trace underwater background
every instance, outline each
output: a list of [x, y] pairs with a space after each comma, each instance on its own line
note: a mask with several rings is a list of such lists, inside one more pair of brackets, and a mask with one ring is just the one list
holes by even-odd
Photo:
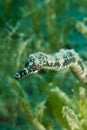
[[87, 85], [80, 82], [71, 72], [68, 68], [58, 72], [47, 70], [42, 70], [35, 74], [27, 76], [19, 80], [15, 80], [13, 76], [15, 72], [19, 70], [24, 67], [25, 62], [27, 59], [29, 54], [40, 51], [51, 54], [57, 52], [62, 48], [69, 49], [74, 49], [80, 56], [83, 60], [83, 61], [87, 66], [87, 0], [0, 0], [0, 130], [87, 130]]

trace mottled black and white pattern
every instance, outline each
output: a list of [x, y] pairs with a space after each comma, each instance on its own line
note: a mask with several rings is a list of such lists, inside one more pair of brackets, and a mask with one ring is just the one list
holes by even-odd
[[85, 83], [87, 83], [87, 67], [84, 66], [86, 65], [84, 65], [82, 60], [76, 52], [72, 49], [70, 50], [66, 49], [62, 49], [58, 52], [53, 54], [48, 54], [41, 52], [39, 52], [29, 55], [29, 57], [26, 62], [25, 65], [25, 67], [21, 70], [19, 71], [14, 75], [15, 79], [19, 79], [23, 77], [24, 75], [31, 74], [35, 73], [42, 69], [47, 69], [54, 70], [58, 71], [67, 67], [69, 67], [76, 77], [81, 81]]

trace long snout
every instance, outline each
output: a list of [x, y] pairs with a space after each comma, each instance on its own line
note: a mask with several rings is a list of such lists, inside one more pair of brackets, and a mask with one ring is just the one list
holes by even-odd
[[19, 79], [23, 77], [28, 74], [28, 69], [27, 68], [23, 68], [23, 69], [19, 71], [14, 74], [14, 78], [18, 80]]

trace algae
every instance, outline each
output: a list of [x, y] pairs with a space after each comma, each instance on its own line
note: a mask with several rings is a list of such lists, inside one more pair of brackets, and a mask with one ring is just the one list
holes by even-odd
[[33, 1], [27, 0], [26, 1], [20, 0], [0, 0], [0, 130], [61, 130], [87, 130], [87, 85], [84, 84], [78, 81], [69, 70], [66, 69], [62, 71], [58, 72], [51, 71], [45, 70], [41, 70], [38, 74], [30, 75], [32, 76], [27, 76], [17, 82], [13, 77], [14, 73], [18, 70], [23, 67], [28, 55], [34, 52], [41, 51], [48, 53], [58, 52], [60, 48], [74, 49], [78, 52], [83, 59], [84, 62], [87, 61], [87, 53], [86, 55], [87, 47], [87, 0], [78, 0], [80, 1], [74, 0], [68, 1], [62, 0], [31, 0]]

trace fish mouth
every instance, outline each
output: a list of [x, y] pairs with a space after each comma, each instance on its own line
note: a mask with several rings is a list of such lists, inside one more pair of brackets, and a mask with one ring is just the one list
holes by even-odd
[[17, 80], [21, 78], [21, 76], [18, 72], [16, 73], [15, 73], [13, 77]]
[[22, 68], [24, 69], [20, 70], [14, 74], [14, 78], [17, 80], [28, 74], [28, 69], [26, 68]]

